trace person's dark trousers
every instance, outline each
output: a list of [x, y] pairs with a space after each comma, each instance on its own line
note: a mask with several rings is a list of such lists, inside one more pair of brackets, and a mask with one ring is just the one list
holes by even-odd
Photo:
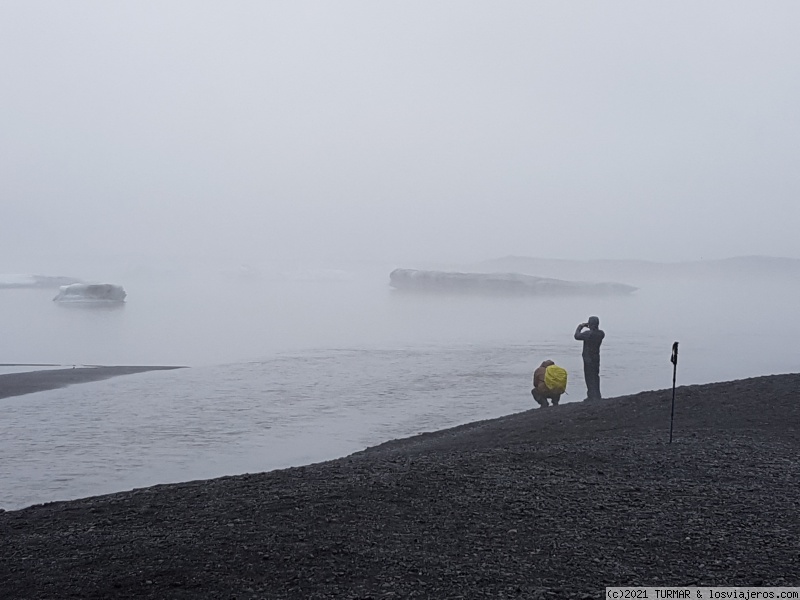
[[587, 399], [592, 400], [601, 400], [599, 370], [599, 361], [588, 359], [584, 356], [584, 373], [587, 390]]
[[535, 401], [543, 408], [548, 407], [548, 402], [546, 397], [542, 396], [538, 393], [536, 389], [531, 389], [531, 393]]

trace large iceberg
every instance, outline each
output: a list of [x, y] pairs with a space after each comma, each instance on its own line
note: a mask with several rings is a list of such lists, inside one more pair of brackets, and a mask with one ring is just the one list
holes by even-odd
[[111, 284], [91, 284], [77, 283], [75, 284], [61, 286], [59, 293], [53, 300], [57, 302], [68, 303], [91, 303], [100, 304], [123, 303], [127, 295], [122, 286]]
[[398, 290], [433, 292], [455, 292], [521, 295], [614, 295], [629, 294], [635, 291], [636, 287], [620, 283], [610, 282], [588, 282], [570, 281], [512, 273], [468, 273], [403, 269], [396, 269], [390, 273], [390, 285]]

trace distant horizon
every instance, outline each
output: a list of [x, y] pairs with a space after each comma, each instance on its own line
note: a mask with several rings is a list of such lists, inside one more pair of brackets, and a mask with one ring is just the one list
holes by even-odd
[[762, 259], [765, 260], [784, 260], [800, 262], [800, 258], [786, 256], [772, 255], [744, 254], [718, 258], [708, 258], [673, 260], [633, 259], [599, 258], [591, 259], [550, 258], [541, 256], [509, 255], [486, 260], [494, 260], [529, 259], [536, 260], [579, 262], [636, 262], [660, 264], [676, 264], [706, 262], [718, 262], [736, 260]]
[[[626, 258], [571, 258], [514, 254], [496, 256], [480, 259], [469, 259], [449, 260], [438, 258], [396, 260], [376, 258], [369, 259], [315, 260], [289, 259], [284, 261], [272, 260], [261, 263], [255, 260], [239, 260], [224, 257], [192, 256], [150, 257], [140, 254], [132, 256], [122, 254], [118, 256], [106, 256], [100, 257], [103, 262], [113, 263], [117, 262], [126, 263], [125, 268], [147, 267], [156, 262], [163, 266], [175, 264], [212, 261], [209, 266], [216, 264], [258, 269], [253, 265], [263, 265], [305, 268], [331, 268], [355, 264], [370, 265], [395, 265], [399, 268], [415, 268], [407, 265], [426, 264], [477, 265], [487, 263], [507, 261], [534, 261], [582, 264], [587, 263], [609, 263], [677, 265], [683, 264], [722, 263], [734, 261], [772, 261], [800, 263], [800, 258], [788, 256], [748, 254], [716, 258], [708, 258], [665, 260]], [[62, 273], [45, 273], [40, 270], [28, 271], [17, 269], [0, 268], [0, 277], [68, 277]], [[72, 262], [70, 258], [60, 257], [56, 262]], [[80, 266], [80, 261], [75, 259], [76, 268]], [[41, 258], [42, 263], [50, 261]]]

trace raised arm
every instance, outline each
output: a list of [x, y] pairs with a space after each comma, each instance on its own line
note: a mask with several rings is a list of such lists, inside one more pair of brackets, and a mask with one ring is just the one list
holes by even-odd
[[582, 323], [577, 326], [574, 336], [575, 339], [581, 341], [587, 339], [590, 331], [582, 332], [582, 330], [589, 325], [586, 323]]

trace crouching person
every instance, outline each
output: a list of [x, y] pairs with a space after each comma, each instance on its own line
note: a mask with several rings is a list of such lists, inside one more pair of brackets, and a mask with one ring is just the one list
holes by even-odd
[[562, 394], [566, 392], [567, 373], [564, 369], [558, 366], [551, 360], [545, 360], [541, 364], [534, 372], [533, 377], [533, 386], [531, 393], [535, 401], [543, 408], [548, 407], [548, 400], [552, 401], [553, 406], [558, 405]]

